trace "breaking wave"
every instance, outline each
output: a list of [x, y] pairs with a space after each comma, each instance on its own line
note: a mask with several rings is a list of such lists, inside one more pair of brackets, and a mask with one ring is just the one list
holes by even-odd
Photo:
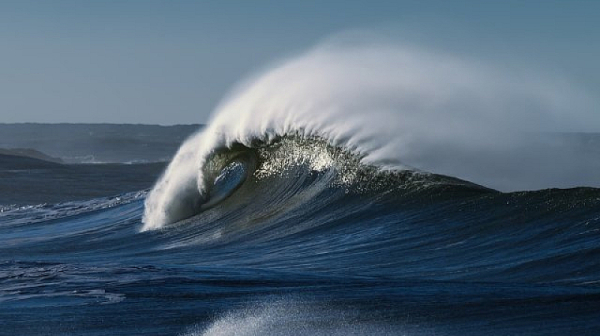
[[[219, 191], [219, 199], [234, 191], [256, 167], [261, 175], [265, 169], [263, 157], [257, 168], [252, 160], [269, 146], [281, 146], [281, 139], [297, 138], [299, 145], [279, 154], [282, 165], [307, 163], [310, 169], [320, 171], [334, 167], [337, 174], [347, 174], [350, 170], [336, 168], [349, 165], [371, 167], [369, 171], [422, 171], [453, 176], [501, 190], [517, 190], [597, 184], [598, 174], [591, 171], [574, 173], [571, 166], [581, 167], [581, 160], [596, 160], [582, 155], [578, 159], [560, 143], [550, 143], [535, 135], [542, 132], [582, 128], [583, 120], [572, 117], [573, 108], [585, 113], [584, 107], [573, 106], [572, 101], [584, 102], [585, 98], [558, 81], [524, 76], [448, 55], [383, 43], [359, 44], [327, 43], [293, 59], [281, 63], [241, 85], [217, 108], [207, 127], [186, 141], [147, 198], [143, 230], [155, 229], [191, 216], [215, 202], [213, 185], [224, 167], [236, 174], [236, 183], [225, 192]], [[319, 149], [314, 149], [310, 141], [320, 139]]]

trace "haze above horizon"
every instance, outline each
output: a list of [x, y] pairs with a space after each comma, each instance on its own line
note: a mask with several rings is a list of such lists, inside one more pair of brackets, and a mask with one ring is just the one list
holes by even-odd
[[378, 31], [395, 40], [511, 67], [524, 67], [574, 83], [595, 97], [600, 90], [600, 46], [597, 42], [600, 30], [597, 14], [600, 10], [600, 1], [506, 1], [499, 3], [472, 1], [377, 1], [368, 3], [360, 1], [257, 2], [233, 1], [113, 1], [91, 2], [57, 0], [51, 2], [29, 1], [2, 1], [0, 7], [0, 122], [78, 123], [189, 124], [205, 123], [217, 105], [239, 81], [273, 63], [305, 51], [333, 34], [354, 30]]

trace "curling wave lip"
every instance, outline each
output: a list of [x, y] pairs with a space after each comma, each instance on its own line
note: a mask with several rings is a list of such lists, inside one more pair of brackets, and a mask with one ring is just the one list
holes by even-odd
[[207, 209], [224, 200], [239, 188], [240, 188], [247, 178], [254, 170], [255, 164], [255, 160], [252, 155], [243, 154], [237, 156], [228, 163], [214, 180], [212, 185], [209, 189], [208, 194], [208, 199], [205, 203], [201, 205], [200, 211]]

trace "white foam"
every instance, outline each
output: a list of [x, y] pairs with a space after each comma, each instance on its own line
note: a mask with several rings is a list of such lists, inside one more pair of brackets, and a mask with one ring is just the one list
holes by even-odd
[[342, 310], [335, 308], [299, 302], [287, 299], [279, 299], [255, 303], [243, 309], [233, 310], [218, 318], [206, 327], [198, 326], [190, 329], [184, 336], [263, 336], [286, 335], [321, 335], [358, 336], [375, 335], [379, 336], [390, 335], [428, 335], [433, 333], [427, 332], [416, 333], [407, 331], [408, 327], [400, 325], [400, 321], [395, 321], [396, 325], [380, 322], [368, 322], [356, 312]]

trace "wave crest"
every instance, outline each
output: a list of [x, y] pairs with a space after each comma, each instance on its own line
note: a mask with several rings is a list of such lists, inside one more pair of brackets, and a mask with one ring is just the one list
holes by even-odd
[[[547, 80], [531, 80], [451, 56], [391, 45], [365, 44], [354, 46], [330, 44], [318, 47], [299, 57], [289, 60], [246, 82], [219, 106], [205, 129], [185, 142], [146, 200], [143, 230], [155, 229], [193, 215], [207, 202], [208, 190], [221, 166], [213, 169], [209, 167], [216, 154], [234, 152], [236, 147], [259, 148], [258, 144], [271, 144], [282, 137], [297, 136], [303, 139], [320, 138], [328, 145], [354, 155], [360, 163], [377, 167], [381, 170], [400, 171], [415, 167], [421, 170], [444, 174], [502, 188], [502, 183], [527, 181], [528, 175], [519, 169], [512, 171], [510, 178], [494, 169], [498, 162], [507, 162], [506, 157], [491, 158], [480, 153], [505, 153], [519, 147], [524, 139], [520, 132], [553, 130], [557, 125], [577, 127], [578, 118], [564, 118], [565, 112], [572, 112], [572, 90]], [[311, 164], [328, 166], [327, 156], [310, 158]], [[555, 155], [548, 155], [548, 163], [556, 161]], [[530, 170], [528, 176], [539, 175], [536, 170]], [[538, 155], [536, 164], [544, 164]]]

